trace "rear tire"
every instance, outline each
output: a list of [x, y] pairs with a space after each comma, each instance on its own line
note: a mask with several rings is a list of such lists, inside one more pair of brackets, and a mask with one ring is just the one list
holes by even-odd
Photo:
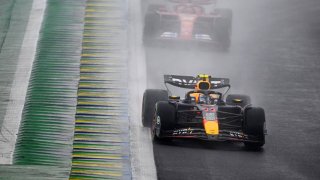
[[232, 25], [232, 21], [233, 15], [232, 10], [228, 9], [217, 9], [215, 10], [219, 15], [220, 13], [221, 17], [216, 19], [215, 22], [215, 30], [217, 37], [217, 38], [221, 45], [222, 49], [227, 51], [229, 48], [231, 43]]
[[167, 142], [172, 140], [172, 138], [168, 137], [163, 137], [163, 135], [164, 131], [171, 130], [173, 130], [175, 128], [176, 120], [175, 121], [176, 114], [176, 110], [173, 104], [171, 104], [167, 101], [159, 101], [161, 102], [157, 102], [156, 107], [154, 118], [152, 124], [152, 140], [156, 142]]
[[244, 133], [250, 136], [254, 136], [258, 138], [258, 142], [244, 142], [244, 143], [247, 148], [254, 149], [260, 149], [265, 143], [265, 114], [263, 109], [262, 108], [254, 107], [250, 107], [245, 110], [245, 116], [243, 128]]
[[160, 27], [160, 17], [156, 12], [157, 9], [159, 9], [160, 5], [150, 5], [148, 8], [148, 10], [145, 16], [144, 24], [143, 37], [143, 41], [146, 45], [150, 45], [153, 41], [154, 39], [157, 35], [159, 31]]
[[155, 110], [155, 104], [159, 101], [163, 101], [168, 100], [168, 93], [166, 90], [154, 89], [147, 89], [144, 93], [143, 97], [142, 108], [142, 123], [144, 127], [150, 127], [152, 122]]
[[[226, 100], [226, 104], [229, 105], [238, 105], [242, 107], [244, 107], [250, 104], [251, 104], [251, 98], [249, 96], [240, 94], [231, 94], [227, 96]], [[232, 101], [235, 99], [240, 99], [243, 101], [240, 103], [236, 103]]]

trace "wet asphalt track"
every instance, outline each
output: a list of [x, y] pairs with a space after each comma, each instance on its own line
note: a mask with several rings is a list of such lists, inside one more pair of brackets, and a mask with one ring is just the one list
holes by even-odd
[[251, 0], [225, 0], [225, 5], [233, 9], [234, 15], [232, 45], [229, 53], [199, 51], [195, 49], [181, 50], [177, 49], [173, 50], [153, 48], [146, 48], [148, 83], [148, 88], [162, 88], [162, 74], [176, 74], [195, 75], [201, 73], [207, 73], [215, 76], [231, 78], [232, 92], [249, 94], [253, 100], [253, 104], [264, 108], [266, 112], [268, 134], [265, 147], [259, 152], [246, 151], [241, 144], [192, 141], [184, 141], [180, 140], [168, 145], [154, 144], [154, 153], [157, 170], [158, 179], [162, 180], [225, 179], [320, 179], [320, 105], [320, 0], [268, 0], [263, 1]]

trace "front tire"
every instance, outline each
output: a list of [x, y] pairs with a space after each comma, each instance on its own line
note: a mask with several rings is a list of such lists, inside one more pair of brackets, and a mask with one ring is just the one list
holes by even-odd
[[245, 116], [243, 129], [244, 133], [250, 136], [252, 136], [256, 138], [257, 142], [244, 142], [244, 143], [247, 148], [254, 149], [260, 149], [265, 143], [265, 113], [263, 109], [262, 108], [254, 107], [250, 107], [245, 110]]
[[173, 130], [175, 126], [176, 122], [175, 118], [176, 116], [176, 110], [174, 105], [169, 103], [168, 101], [161, 101], [156, 104], [156, 108], [154, 117], [152, 125], [152, 140], [156, 142], [167, 142], [173, 139], [169, 137], [165, 137], [164, 131]]
[[155, 110], [155, 104], [159, 101], [164, 101], [168, 99], [168, 93], [166, 90], [154, 89], [146, 89], [143, 96], [142, 109], [142, 123], [144, 127], [150, 127], [152, 122]]

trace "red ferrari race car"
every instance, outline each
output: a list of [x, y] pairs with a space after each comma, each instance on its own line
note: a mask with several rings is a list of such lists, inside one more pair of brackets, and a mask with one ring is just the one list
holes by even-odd
[[[259, 107], [253, 107], [250, 102], [250, 97], [246, 95], [230, 94], [224, 100], [224, 96], [230, 88], [229, 79], [225, 78], [213, 78], [207, 75], [200, 75], [196, 77], [188, 76], [164, 75], [164, 83], [183, 88], [194, 89], [186, 92], [184, 100], [177, 96], [168, 96], [169, 90], [147, 89], [144, 93], [142, 111], [142, 122], [144, 126], [151, 127], [152, 137], [154, 141], [162, 142], [178, 138], [189, 138], [213, 141], [230, 141], [243, 142], [247, 148], [261, 148], [265, 143], [265, 137], [266, 131], [265, 114], [263, 109]], [[218, 89], [227, 89], [224, 93], [216, 91]]]
[[184, 44], [188, 41], [188, 44], [205, 45], [206, 47], [210, 46], [223, 48], [226, 51], [230, 45], [230, 41], [232, 25], [232, 11], [229, 9], [217, 8], [216, 0], [168, 0], [160, 4], [150, 4], [145, 15], [144, 26], [144, 32], [143, 36], [144, 40], [144, 44], [148, 46], [167, 42], [174, 43], [172, 42]]

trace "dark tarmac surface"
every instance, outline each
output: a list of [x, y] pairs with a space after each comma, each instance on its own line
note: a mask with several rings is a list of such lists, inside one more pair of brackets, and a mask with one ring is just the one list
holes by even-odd
[[264, 148], [258, 152], [248, 151], [244, 149], [242, 144], [205, 142], [197, 141], [186, 141], [178, 140], [169, 145], [154, 144], [154, 152], [158, 178], [162, 180], [225, 179], [320, 179], [320, 119], [320, 82], [320, 0], [271, 0], [267, 1], [245, 0], [241, 1], [233, 0], [226, 0], [225, 6], [232, 8], [234, 13], [232, 47], [228, 53], [216, 52], [206, 52], [193, 49], [184, 50], [180, 49], [171, 50], [158, 48], [146, 48], [148, 83], [148, 88], [163, 88], [162, 74], [173, 74], [196, 75], [200, 73], [205, 73], [221, 77], [230, 77], [232, 86], [232, 93], [250, 94], [254, 105], [263, 107], [266, 112], [268, 134]]

